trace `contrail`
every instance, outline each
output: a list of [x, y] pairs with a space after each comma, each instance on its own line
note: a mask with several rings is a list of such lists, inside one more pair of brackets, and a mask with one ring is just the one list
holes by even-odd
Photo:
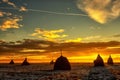
[[63, 15], [64, 15], [77, 16], [89, 16], [84, 14], [71, 13], [62, 13], [49, 11], [41, 10], [29, 9], [28, 10], [28, 11], [32, 11], [39, 12], [52, 14]]
[[[62, 13], [50, 11], [43, 10], [31, 9], [27, 9], [27, 11], [36, 12], [46, 13], [51, 14], [62, 15], [75, 16], [87, 16], [89, 15], [75, 13]], [[12, 8], [4, 7], [0, 7], [0, 9], [6, 9], [19, 10], [19, 8]]]

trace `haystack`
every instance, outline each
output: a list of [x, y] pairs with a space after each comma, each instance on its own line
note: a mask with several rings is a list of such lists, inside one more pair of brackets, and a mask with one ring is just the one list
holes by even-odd
[[108, 66], [109, 65], [113, 65], [114, 63], [113, 64], [113, 60], [111, 56], [112, 55], [110, 55], [107, 61]]
[[99, 53], [97, 57], [95, 61], [94, 59], [94, 64], [95, 68], [97, 66], [104, 66], [104, 62], [101, 56], [100, 57]]
[[67, 58], [61, 55], [59, 58], [58, 57], [54, 65], [54, 70], [71, 70], [71, 66]]
[[12, 58], [9, 64], [14, 64], [14, 62]]
[[30, 65], [30, 64], [27, 60], [27, 58], [25, 58], [25, 59], [21, 65]]

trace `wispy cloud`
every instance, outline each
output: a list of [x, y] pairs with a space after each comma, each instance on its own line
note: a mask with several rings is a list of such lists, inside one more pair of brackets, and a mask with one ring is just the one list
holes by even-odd
[[2, 2], [7, 3], [9, 5], [10, 5], [15, 8], [17, 7], [14, 3], [9, 0], [2, 0]]
[[82, 38], [78, 38], [74, 39], [70, 39], [63, 41], [66, 42], [68, 43], [69, 42], [81, 42], [82, 40]]
[[103, 24], [113, 19], [115, 19], [119, 17], [120, 15], [120, 0], [77, 0], [77, 4], [78, 8], [82, 10], [87, 13], [89, 17], [98, 22], [102, 24]]
[[39, 50], [33, 49], [24, 49], [19, 52], [45, 52], [45, 50], [43, 49]]
[[[2, 7], [0, 7], [0, 17], [4, 18], [1, 20], [0, 26], [0, 30], [5, 31], [8, 29], [12, 28], [15, 29], [16, 27], [16, 29], [21, 27], [22, 25], [18, 22], [22, 21], [23, 18], [22, 17], [20, 14], [16, 14], [12, 11], [8, 10], [7, 12], [5, 9], [9, 9], [8, 8], [14, 10], [16, 10], [20, 12], [27, 11], [27, 9], [24, 5], [23, 7], [23, 4], [19, 5], [16, 5], [16, 3], [10, 0], [2, 0], [0, 4], [4, 4], [4, 6]], [[4, 7], [7, 6], [11, 6], [7, 8], [6, 8]]]
[[3, 17], [4, 16], [4, 12], [0, 11], [0, 17]]
[[64, 29], [52, 30], [46, 30], [38, 28], [36, 28], [34, 33], [32, 34], [31, 35], [31, 36], [35, 36], [40, 38], [43, 39], [50, 41], [54, 41], [59, 40], [62, 38], [66, 37], [68, 35], [64, 34], [60, 34], [64, 32]]
[[21, 6], [19, 10], [20, 11], [27, 11], [27, 8], [25, 6]]
[[113, 35], [113, 37], [120, 37], [120, 34], [115, 34], [117, 35]]
[[100, 27], [98, 27], [90, 26], [90, 29], [93, 30], [98, 30], [102, 28]]
[[9, 16], [13, 14], [9, 12], [6, 12], [0, 11], [0, 17]]
[[0, 30], [5, 31], [8, 29], [13, 28], [18, 28], [22, 26], [17, 22], [21, 21], [21, 18], [17, 17], [13, 18], [9, 18], [3, 21], [1, 25], [0, 26]]
[[89, 36], [82, 39], [84, 40], [89, 40], [100, 39], [102, 37], [98, 35], [96, 36]]

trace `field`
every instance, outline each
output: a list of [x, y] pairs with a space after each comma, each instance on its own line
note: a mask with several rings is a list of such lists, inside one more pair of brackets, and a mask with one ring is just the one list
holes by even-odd
[[[40, 64], [32, 64], [28, 66], [22, 66], [19, 64], [10, 65], [8, 64], [0, 64], [0, 80], [82, 80], [82, 78], [83, 78], [87, 75], [88, 75], [90, 70], [93, 66], [93, 64], [83, 63], [73, 63], [71, 64], [72, 68], [72, 70], [68, 71], [53, 71], [53, 66], [55, 65], [51, 65], [46, 63], [42, 64], [42, 63]], [[120, 80], [120, 64], [115, 64], [114, 66], [110, 66], [106, 65], [106, 68], [117, 77], [117, 80]]]

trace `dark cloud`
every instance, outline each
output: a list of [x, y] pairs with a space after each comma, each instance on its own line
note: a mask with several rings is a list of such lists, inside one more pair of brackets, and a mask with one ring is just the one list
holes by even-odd
[[73, 55], [72, 53], [74, 52], [75, 54], [74, 55], [83, 55], [83, 53], [88, 53], [97, 51], [111, 53], [119, 53], [120, 51], [120, 49], [118, 47], [120, 46], [120, 42], [116, 41], [104, 42], [97, 42], [81, 43], [74, 43], [76, 42], [72, 43], [57, 43], [49, 41], [41, 40], [27, 39], [25, 39], [21, 41], [11, 42], [7, 42], [0, 40], [0, 55], [7, 55], [11, 54], [20, 55], [26, 55], [24, 54], [31, 55], [39, 55], [48, 54], [52, 52], [52, 53], [57, 52], [59, 52], [61, 48], [64, 51], [62, 52], [66, 52], [66, 55]]
[[109, 49], [107, 49], [104, 51], [110, 54], [119, 54], [120, 52], [120, 48], [113, 48]]
[[113, 35], [113, 37], [120, 37], [120, 34], [115, 34], [117, 35]]
[[[11, 42], [7, 42], [0, 40], [0, 51], [1, 53], [0, 54], [3, 54], [1, 55], [6, 54], [14, 53], [19, 54], [19, 53], [22, 54], [32, 54], [35, 55], [33, 53], [37, 54], [36, 53], [38, 54], [39, 53], [44, 53], [37, 50], [45, 50], [47, 53], [47, 50], [50, 50], [46, 47], [51, 46], [53, 45], [51, 44], [55, 44], [55, 43], [47, 41], [39, 40], [25, 39], [21, 41]], [[34, 50], [29, 52], [29, 51], [27, 53], [27, 49], [28, 50]]]
[[1, 40], [0, 39], [0, 44], [2, 44], [7, 43], [5, 41]]

